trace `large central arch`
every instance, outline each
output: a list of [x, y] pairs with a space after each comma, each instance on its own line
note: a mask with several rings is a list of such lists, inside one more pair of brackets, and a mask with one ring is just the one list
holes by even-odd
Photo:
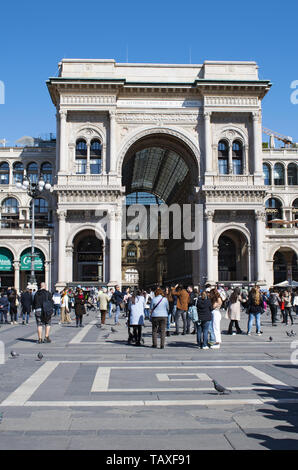
[[[122, 184], [126, 189], [126, 195], [138, 194], [150, 193], [156, 197], [156, 204], [164, 203], [168, 205], [177, 204], [181, 206], [190, 202], [194, 187], [198, 185], [199, 177], [199, 166], [198, 151], [195, 147], [193, 142], [189, 141], [187, 137], [180, 138], [178, 134], [154, 129], [153, 133], [147, 130], [130, 140], [131, 145], [127, 149], [122, 159]], [[142, 258], [137, 260], [135, 267], [140, 273], [140, 283], [144, 286], [182, 282], [189, 284], [192, 280], [192, 253], [184, 250], [184, 239], [173, 239], [165, 240], [160, 233], [157, 240], [149, 240], [136, 242], [141, 248]], [[154, 204], [154, 198], [148, 198], [148, 206]], [[145, 201], [144, 197], [138, 199]]]

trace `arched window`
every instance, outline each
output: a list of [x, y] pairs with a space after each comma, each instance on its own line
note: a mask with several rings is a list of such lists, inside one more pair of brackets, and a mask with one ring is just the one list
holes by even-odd
[[90, 152], [90, 173], [93, 174], [100, 174], [101, 172], [101, 159], [102, 147], [101, 143], [98, 139], [94, 139], [91, 141]]
[[264, 184], [267, 185], [271, 185], [271, 169], [269, 164], [265, 163], [263, 165], [263, 170]]
[[2, 202], [1, 211], [1, 228], [14, 228], [18, 227], [19, 208], [19, 204], [16, 198], [7, 198]]
[[239, 175], [243, 173], [243, 146], [241, 142], [237, 140], [233, 142], [232, 151], [232, 158], [233, 174]]
[[85, 140], [83, 139], [78, 139], [76, 143], [76, 174], [86, 174], [87, 160], [87, 144]]
[[228, 174], [228, 157], [229, 151], [227, 142], [223, 140], [221, 140], [218, 145], [218, 164], [219, 174], [223, 175]]
[[33, 162], [32, 162], [27, 165], [27, 172], [26, 170], [27, 176], [32, 183], [37, 183], [38, 181], [38, 167], [37, 163]]
[[127, 248], [127, 262], [131, 263], [135, 263], [137, 260], [137, 248], [135, 244], [129, 244]]
[[4, 162], [0, 164], [0, 184], [9, 184], [9, 173], [10, 169], [9, 168], [9, 164], [6, 162]]
[[271, 223], [272, 220], [281, 220], [282, 218], [282, 205], [280, 201], [275, 198], [271, 198], [267, 200], [265, 205], [266, 209], [265, 208], [266, 216], [266, 224], [268, 228], [277, 228], [281, 226], [282, 224]]
[[41, 176], [46, 183], [48, 183], [52, 184], [52, 164], [48, 162], [46, 162], [41, 165]]
[[284, 185], [285, 183], [285, 176], [284, 167], [282, 164], [278, 163], [277, 162], [274, 166], [274, 185]]
[[298, 224], [298, 198], [296, 198], [293, 203], [293, 207], [292, 211], [293, 215], [293, 220], [297, 220], [297, 223], [295, 225], [297, 228]]
[[[48, 226], [51, 221], [51, 212], [49, 209], [47, 200], [43, 198], [36, 198], [34, 200], [35, 224], [36, 228], [44, 228], [48, 227]], [[30, 205], [30, 220], [32, 217], [32, 202]]]
[[13, 182], [14, 184], [19, 182], [22, 183], [23, 183], [23, 178], [24, 168], [23, 163], [19, 162], [15, 162], [13, 165]]
[[288, 185], [298, 185], [298, 166], [294, 163], [290, 163], [288, 166], [287, 170], [288, 180]]

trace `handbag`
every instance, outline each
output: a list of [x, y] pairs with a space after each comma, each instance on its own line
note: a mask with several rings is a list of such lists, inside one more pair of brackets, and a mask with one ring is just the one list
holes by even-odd
[[196, 322], [198, 322], [198, 315], [197, 308], [195, 306], [191, 306], [188, 311], [188, 315], [190, 319], [191, 320], [195, 323]]

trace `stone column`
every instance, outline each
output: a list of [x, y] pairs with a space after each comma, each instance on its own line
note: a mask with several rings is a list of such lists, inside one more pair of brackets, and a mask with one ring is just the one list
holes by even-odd
[[255, 242], [256, 264], [256, 281], [259, 282], [264, 281], [264, 264], [265, 260], [264, 255], [264, 230], [266, 217], [264, 212], [260, 210], [256, 210], [255, 213], [256, 226], [255, 231]]
[[14, 266], [14, 286], [18, 293], [20, 289], [20, 261], [15, 261], [13, 262]]
[[55, 167], [56, 165], [55, 171], [56, 176], [60, 168], [59, 162], [60, 148], [60, 114], [58, 110], [57, 109], [56, 116], [56, 162]]
[[233, 144], [229, 143], [229, 148], [228, 165], [228, 172], [229, 174], [233, 174], [233, 164], [232, 149], [232, 145]]
[[253, 144], [254, 162], [254, 173], [258, 176], [262, 176], [262, 150], [261, 129], [261, 125], [259, 112], [254, 112], [252, 113], [253, 125], [253, 138], [254, 146]]
[[104, 174], [106, 173], [106, 144], [103, 144], [102, 147], [102, 164], [101, 173]]
[[90, 174], [90, 154], [91, 144], [89, 141], [87, 144], [87, 153], [86, 170], [86, 174]]
[[58, 260], [57, 258], [58, 264], [58, 283], [61, 287], [65, 286], [66, 277], [65, 276], [65, 269], [66, 245], [65, 241], [66, 233], [66, 219], [67, 211], [59, 210], [61, 211], [57, 211], [58, 221], [58, 234], [59, 232], [58, 239]]
[[204, 122], [205, 142], [205, 163], [206, 173], [211, 173], [213, 169], [212, 164], [212, 154], [211, 133], [211, 112], [207, 111], [209, 112], [204, 112]]
[[67, 111], [63, 110], [59, 110], [60, 120], [60, 130], [59, 151], [60, 149], [59, 156], [59, 160], [58, 171], [64, 174], [67, 170], [67, 148], [68, 148], [66, 144], [66, 123]]
[[112, 173], [116, 173], [116, 119], [116, 115], [115, 111], [110, 111], [109, 116], [110, 114], [110, 159], [109, 172]]
[[248, 282], [251, 282], [252, 278], [251, 280], [251, 245], [249, 244], [247, 245], [248, 255]]
[[51, 290], [50, 280], [49, 271], [49, 267], [50, 263], [49, 261], [45, 261], [44, 267], [45, 269], [45, 281], [46, 287], [50, 292]]
[[242, 171], [244, 175], [248, 174], [248, 145], [246, 145], [244, 144], [243, 148], [243, 152], [242, 159], [243, 157], [242, 164]]
[[211, 283], [214, 281], [213, 276], [214, 278], [213, 271], [213, 224], [214, 210], [206, 210], [205, 212], [206, 226], [206, 244], [207, 266], [207, 278], [206, 283]]
[[121, 212], [111, 211], [109, 214], [109, 243], [110, 247], [109, 254], [109, 285], [121, 285], [122, 281], [121, 276], [121, 265], [122, 261], [121, 254], [121, 223], [122, 221]]

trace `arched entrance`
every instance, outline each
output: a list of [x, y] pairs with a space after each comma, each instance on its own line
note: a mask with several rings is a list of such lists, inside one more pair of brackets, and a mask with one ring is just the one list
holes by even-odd
[[[25, 289], [28, 285], [31, 274], [31, 248], [27, 248], [21, 253], [20, 260], [20, 286], [21, 290]], [[45, 257], [43, 253], [39, 248], [35, 248], [34, 253], [35, 253], [34, 266], [35, 275], [38, 287], [41, 282], [45, 282]]]
[[288, 281], [289, 283], [292, 281], [298, 281], [298, 258], [296, 254], [292, 249], [284, 247], [285, 248], [281, 248], [275, 252], [273, 260], [274, 284], [278, 284], [284, 281]]
[[249, 279], [248, 243], [244, 234], [236, 230], [227, 230], [219, 237], [218, 244], [218, 281], [248, 281]]
[[73, 282], [94, 283], [103, 282], [103, 241], [98, 238], [93, 230], [84, 230], [76, 235], [73, 241], [74, 250], [73, 253]]
[[153, 225], [149, 215], [152, 211], [152, 206], [171, 206], [176, 203], [181, 209], [183, 204], [190, 204], [193, 188], [198, 185], [198, 162], [191, 148], [183, 141], [172, 135], [154, 133], [146, 136], [134, 142], [125, 155], [122, 167], [122, 183], [126, 190], [126, 204], [138, 203], [145, 207], [147, 212], [146, 230], [147, 238], [140, 239], [140, 250], [142, 254], [138, 260], [135, 268], [146, 275], [142, 275], [143, 287], [170, 283], [185, 282], [192, 282], [192, 251], [185, 251], [183, 233], [181, 229], [181, 238], [173, 236], [174, 224], [179, 224], [182, 230], [182, 210], [180, 219], [171, 215], [169, 219], [169, 237], [161, 231], [162, 216], [160, 214], [154, 239], [150, 231]]
[[4, 247], [0, 247], [0, 287], [2, 288], [13, 287], [15, 282], [14, 281], [14, 268], [13, 259], [14, 261], [13, 253], [8, 249]]

